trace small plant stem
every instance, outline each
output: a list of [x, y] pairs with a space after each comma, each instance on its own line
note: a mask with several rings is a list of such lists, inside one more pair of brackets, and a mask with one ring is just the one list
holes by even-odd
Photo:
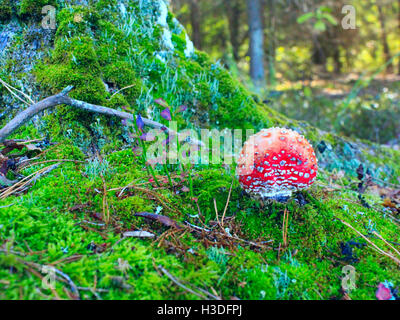
[[171, 188], [175, 187], [173, 185], [173, 184], [168, 168], [167, 164], [165, 162], [164, 165], [163, 165], [169, 181]]
[[193, 182], [191, 174], [192, 173], [188, 171], [187, 173], [188, 173], [189, 182], [190, 196], [193, 201], [194, 196], [193, 187]]
[[154, 180], [158, 187], [162, 186], [160, 185], [156, 176], [154, 170], [152, 166], [147, 164], [147, 158], [146, 156], [147, 150], [144, 142], [139, 138], [141, 142], [143, 151], [142, 156], [145, 163], [146, 169], [149, 170], [150, 170], [151, 176], [152, 174]]
[[110, 220], [110, 212], [108, 203], [107, 198], [107, 191], [106, 182], [104, 177], [101, 173], [101, 177], [103, 184], [103, 217], [106, 224], [108, 225]]
[[156, 177], [154, 170], [152, 166], [147, 164], [147, 158], [146, 153], [147, 155], [147, 150], [144, 142], [140, 137], [139, 132], [140, 134], [140, 131], [138, 127], [136, 122], [134, 120], [134, 125], [136, 132], [139, 137], [140, 138], [138, 138], [142, 147], [142, 159], [146, 168], [146, 170], [148, 173], [148, 174], [153, 176], [153, 178], [159, 188], [161, 186], [159, 183], [157, 178]]

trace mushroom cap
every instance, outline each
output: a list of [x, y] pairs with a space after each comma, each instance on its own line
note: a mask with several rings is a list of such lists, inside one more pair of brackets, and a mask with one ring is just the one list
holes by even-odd
[[284, 197], [288, 197], [294, 191], [307, 188], [314, 183], [318, 169], [317, 161], [313, 147], [309, 143], [303, 136], [293, 130], [281, 128], [264, 129], [249, 138], [245, 143], [240, 153], [236, 172], [239, 177], [239, 182], [246, 192], [252, 195], [263, 199]]

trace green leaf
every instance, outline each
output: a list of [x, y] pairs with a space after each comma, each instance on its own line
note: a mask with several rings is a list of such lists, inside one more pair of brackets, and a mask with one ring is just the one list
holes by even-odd
[[322, 16], [330, 23], [331, 23], [331, 24], [336, 26], [338, 23], [335, 17], [328, 13], [324, 13]]
[[309, 12], [309, 13], [304, 14], [301, 16], [297, 18], [297, 23], [301, 24], [305, 22], [313, 17], [314, 17], [314, 13], [313, 12]]
[[314, 24], [314, 29], [319, 30], [317, 31], [322, 31], [322, 32], [326, 30], [326, 26], [324, 22], [320, 20], [318, 21]]
[[322, 12], [332, 12], [332, 8], [325, 6], [320, 6], [318, 10]]
[[310, 87], [305, 87], [303, 91], [305, 97], [310, 98], [312, 95], [312, 89], [311, 91]]

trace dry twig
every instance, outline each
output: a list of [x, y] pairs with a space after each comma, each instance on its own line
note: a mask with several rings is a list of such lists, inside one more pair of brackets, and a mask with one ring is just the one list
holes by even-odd
[[46, 167], [39, 170], [31, 174], [13, 185], [8, 188], [4, 189], [0, 194], [0, 199], [4, 199], [11, 195], [24, 190], [24, 188], [32, 182], [35, 181], [42, 176], [57, 168], [61, 163], [57, 163], [57, 164]]
[[340, 219], [338, 220], [342, 222], [342, 223], [350, 228], [354, 231], [365, 240], [378, 252], [394, 261], [396, 264], [400, 266], [400, 260], [391, 254], [385, 251], [380, 248], [374, 243], [370, 240], [364, 235], [357, 230], [348, 223]]
[[103, 218], [107, 225], [109, 223], [110, 217], [110, 212], [108, 203], [107, 198], [107, 189], [105, 180], [103, 175], [101, 175], [101, 177], [103, 184]]
[[224, 224], [224, 221], [226, 213], [230, 200], [232, 190], [233, 186], [233, 179], [230, 187], [228, 196], [224, 210], [223, 215], [221, 220], [222, 226], [223, 228]]
[[221, 300], [221, 298], [204, 290], [205, 289], [195, 288], [203, 293], [207, 296], [205, 296], [193, 290], [184, 284], [176, 278], [163, 267], [160, 265], [156, 268], [159, 270], [165, 275], [174, 283], [186, 291], [199, 297], [204, 300], [211, 299], [209, 298], [216, 300]]

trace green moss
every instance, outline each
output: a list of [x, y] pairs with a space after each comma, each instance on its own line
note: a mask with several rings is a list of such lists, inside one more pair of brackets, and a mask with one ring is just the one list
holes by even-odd
[[108, 14], [111, 10], [113, 8], [117, 7], [118, 3], [117, 0], [98, 0], [96, 3], [96, 8], [99, 12]]
[[186, 48], [186, 38], [184, 33], [179, 34], [181, 35], [173, 34], [172, 35], [172, 41], [176, 49], [177, 50], [183, 53]]
[[61, 38], [61, 39], [56, 42], [55, 47], [52, 58], [54, 63], [67, 65], [73, 70], [84, 70], [92, 75], [98, 73], [100, 68], [99, 64], [97, 60], [97, 55], [94, 47], [93, 42], [90, 37], [75, 36], [77, 37], [72, 37], [67, 40]]
[[[26, 213], [28, 208], [26, 203], [1, 212], [1, 222], [12, 220], [2, 231], [2, 240], [13, 239], [13, 250], [27, 250], [27, 245], [35, 251], [45, 250], [45, 254], [41, 258], [33, 257], [22, 258], [32, 262], [45, 263], [81, 254], [82, 258], [71, 263], [61, 263], [56, 266], [68, 274], [78, 286], [92, 286], [95, 276], [99, 287], [107, 289], [107, 293], [101, 294], [104, 299], [153, 299], [172, 298], [180, 293], [178, 287], [171, 287], [168, 278], [160, 276], [154, 268], [153, 263], [166, 267], [176, 276], [183, 280], [199, 285], [210, 284], [215, 278], [215, 265], [209, 262], [198, 268], [190, 264], [182, 264], [178, 258], [167, 254], [162, 250], [154, 248], [151, 243], [138, 240], [127, 239], [113, 248], [113, 254], [103, 253], [93, 254], [92, 248], [113, 245], [118, 241], [118, 237], [108, 234], [106, 241], [96, 232], [85, 232], [76, 224], [71, 215], [67, 215], [54, 213], [49, 216], [44, 206], [41, 210], [37, 207], [29, 211], [29, 217]], [[27, 299], [45, 299], [46, 295], [53, 295], [50, 290], [43, 289], [41, 293], [33, 288], [41, 286], [41, 279], [34, 276], [27, 276], [26, 268], [15, 255], [0, 253], [0, 272], [2, 279], [13, 280], [8, 284], [1, 284], [2, 289], [0, 295], [1, 299], [17, 299], [21, 294]], [[63, 290], [64, 284], [58, 281], [55, 289], [61, 297], [68, 298]], [[93, 299], [94, 295], [81, 291], [81, 299]], [[124, 271], [117, 267], [121, 264], [121, 259], [131, 266]], [[195, 296], [185, 294], [182, 298], [196, 298]], [[13, 266], [15, 273], [8, 272], [9, 266]], [[201, 275], [201, 279], [195, 275]]]
[[196, 50], [195, 53], [195, 60], [201, 65], [199, 66], [205, 67], [209, 67], [213, 62], [207, 53], [206, 53], [202, 51]]
[[53, 6], [57, 8], [58, 2], [57, 4], [57, 0], [22, 0], [20, 4], [19, 13], [23, 18], [31, 18], [35, 19], [42, 16], [42, 8], [47, 5], [49, 5]]
[[[112, 65], [106, 69], [100, 65], [99, 58], [97, 54], [98, 49], [94, 39], [90, 37], [93, 29], [100, 28], [100, 16], [90, 8], [76, 7], [70, 7], [61, 11], [58, 16], [60, 20], [60, 25], [57, 31], [54, 50], [50, 59], [44, 63], [37, 65], [35, 72], [38, 82], [45, 91], [52, 93], [58, 92], [69, 85], [73, 85], [75, 89], [71, 94], [71, 97], [87, 102], [100, 105], [106, 105], [108, 100], [109, 94], [106, 90], [103, 73], [112, 81], [118, 80], [120, 84], [133, 78], [132, 74], [124, 76], [124, 72], [127, 70], [126, 65], [120, 64], [126, 69], [112, 69]], [[74, 110], [69, 107], [60, 107], [57, 116], [60, 121], [69, 123], [80, 122], [86, 127], [85, 132], [77, 132], [73, 134], [82, 141], [88, 139], [91, 131], [90, 126], [94, 119], [92, 115], [86, 112]], [[65, 134], [66, 127], [62, 125], [58, 134]], [[117, 71], [122, 72], [116, 80], [117, 75]], [[116, 99], [110, 103], [116, 103]], [[135, 97], [133, 93], [131, 97]]]
[[13, 8], [11, 0], [0, 0], [0, 22], [6, 22], [11, 19], [13, 11]]
[[121, 109], [119, 108], [127, 109], [129, 105], [129, 104], [126, 99], [122, 94], [118, 94], [118, 93], [114, 95], [106, 102], [106, 106], [115, 109]]
[[103, 76], [105, 81], [110, 84], [117, 89], [122, 89], [126, 99], [132, 106], [136, 101], [136, 100], [140, 95], [142, 91], [142, 84], [141, 80], [136, 78], [136, 76], [129, 63], [122, 61], [118, 61], [118, 62], [105, 66], [103, 70]]
[[[293, 200], [287, 203], [261, 203], [244, 195], [234, 174], [234, 168], [197, 165], [190, 171], [196, 205], [187, 189], [191, 183], [186, 174], [177, 166], [168, 166], [175, 186], [171, 188], [163, 168], [154, 168], [161, 184], [159, 189], [152, 181], [141, 156], [141, 151], [126, 143], [127, 130], [120, 126], [120, 119], [94, 116], [64, 106], [44, 115], [38, 126], [26, 125], [12, 137], [28, 139], [47, 135], [58, 144], [41, 156], [38, 161], [63, 159], [86, 161], [82, 163], [63, 162], [59, 167], [38, 179], [23, 194], [0, 200], [0, 241], [16, 251], [45, 251], [39, 255], [29, 255], [23, 259], [44, 265], [74, 256], [81, 256], [77, 261], [62, 260], [56, 265], [79, 286], [104, 288], [109, 291], [99, 293], [103, 299], [151, 299], [198, 298], [174, 285], [167, 277], [160, 276], [154, 266], [161, 265], [181, 281], [208, 290], [212, 287], [226, 299], [235, 296], [241, 299], [341, 299], [342, 265], [352, 264], [357, 270], [357, 289], [349, 294], [352, 299], [374, 299], [377, 283], [387, 280], [400, 283], [398, 267], [388, 258], [372, 250], [366, 242], [339, 220], [347, 222], [378, 245], [385, 245], [371, 236], [371, 228], [375, 228], [387, 241], [400, 242], [396, 226], [382, 210], [379, 197], [366, 194], [365, 198], [375, 206], [366, 209], [359, 202], [352, 177], [359, 162], [391, 181], [399, 175], [399, 153], [385, 148], [324, 133], [300, 121], [293, 121], [265, 105], [247, 90], [222, 67], [198, 50], [191, 60], [184, 56], [183, 32], [172, 36], [176, 49], [164, 63], [155, 56], [160, 50], [161, 28], [147, 25], [135, 1], [127, 9], [134, 19], [119, 20], [114, 8], [104, 1], [98, 1], [86, 7], [68, 6], [58, 13], [58, 27], [51, 55], [35, 67], [35, 75], [43, 95], [58, 92], [68, 85], [76, 86], [71, 97], [134, 113], [152, 107], [154, 119], [158, 120], [160, 108], [154, 105], [155, 98], [163, 98], [175, 109], [185, 103], [189, 110], [177, 116], [182, 127], [196, 123], [202, 126], [259, 129], [272, 126], [290, 127], [304, 134], [314, 146], [322, 140], [334, 148], [321, 155], [322, 163], [334, 162], [338, 170], [347, 169], [341, 192], [331, 192], [317, 185], [297, 195], [307, 203], [301, 206]], [[0, 299], [55, 297], [52, 291], [35, 289], [41, 286], [40, 279], [31, 274], [13, 254], [0, 254]], [[168, 228], [157, 222], [150, 222], [133, 214], [141, 211], [162, 214], [183, 224], [187, 222], [215, 230], [210, 233], [180, 232], [164, 233]], [[156, 240], [121, 238], [120, 233], [130, 230], [146, 230], [155, 234]], [[283, 246], [282, 223], [285, 210], [289, 213], [287, 247]], [[330, 172], [321, 170], [318, 177], [320, 184], [332, 184]], [[25, 168], [20, 174], [31, 175], [48, 163]], [[218, 233], [229, 233], [245, 241], [230, 242], [228, 237], [219, 238]], [[224, 229], [217, 224], [215, 202], [220, 219], [226, 207]], [[103, 215], [106, 209], [104, 199], [110, 211], [111, 223], [105, 226]], [[55, 290], [62, 298], [68, 298], [60, 281]], [[360, 248], [353, 247], [350, 258], [343, 247], [359, 242]], [[94, 299], [93, 293], [80, 291], [83, 299]], [[267, 247], [249, 246], [247, 241], [262, 243]], [[124, 271], [118, 267], [125, 262], [130, 266]], [[92, 157], [92, 153], [100, 153], [102, 161]], [[168, 21], [171, 28], [173, 15], [169, 13]], [[130, 184], [137, 188], [123, 188]], [[24, 45], [22, 36], [18, 45]], [[11, 63], [6, 70], [13, 71]]]
[[43, 87], [54, 92], [57, 92], [69, 85], [73, 85], [76, 89], [70, 94], [75, 98], [83, 100], [87, 102], [100, 104], [104, 101], [106, 93], [105, 92], [105, 87], [100, 77], [92, 77], [82, 70], [78, 72], [73, 72], [70, 67], [61, 65], [46, 66], [38, 65], [36, 72], [37, 80]]
[[[157, 247], [158, 242], [126, 239], [108, 251], [94, 255], [90, 251], [91, 244], [113, 246], [120, 238], [109, 232], [104, 240], [96, 231], [84, 231], [77, 222], [92, 219], [92, 213], [103, 213], [103, 195], [95, 190], [102, 190], [102, 181], [98, 175], [87, 175], [90, 161], [86, 165], [65, 163], [59, 168], [39, 180], [20, 200], [16, 206], [1, 210], [0, 224], [4, 225], [1, 235], [2, 240], [13, 238], [13, 250], [27, 250], [26, 242], [33, 251], [48, 249], [36, 262], [54, 261], [73, 255], [83, 255], [82, 260], [59, 265], [79, 286], [90, 286], [97, 269], [98, 286], [110, 290], [101, 296], [105, 299], [114, 298], [172, 298], [177, 296], [179, 289], [175, 287], [164, 288], [169, 285], [164, 278], [159, 278], [153, 266], [153, 260], [181, 279], [200, 286], [212, 286], [226, 297], [234, 295], [242, 299], [321, 299], [340, 298], [342, 265], [331, 260], [347, 262], [341, 246], [352, 241], [364, 242], [350, 229], [338, 220], [345, 220], [366, 235], [371, 222], [384, 238], [393, 242], [400, 241], [392, 222], [375, 209], [368, 209], [355, 202], [356, 194], [349, 191], [327, 196], [317, 187], [302, 194], [309, 203], [301, 208], [293, 201], [286, 204], [270, 204], [262, 206], [256, 201], [241, 195], [238, 181], [234, 179], [230, 200], [226, 211], [228, 231], [233, 232], [242, 238], [257, 241], [273, 240], [274, 249], [282, 242], [282, 222], [284, 209], [289, 211], [288, 239], [289, 247], [283, 249], [278, 259], [276, 250], [256, 251], [242, 243], [235, 250], [228, 246], [223, 249], [206, 249], [197, 238], [190, 236], [182, 237], [183, 245], [195, 251], [196, 256], [186, 253], [191, 262], [185, 263], [182, 258], [171, 255]], [[199, 167], [193, 174], [194, 193], [198, 201], [200, 211], [208, 226], [215, 220], [214, 198], [220, 215], [224, 210], [233, 173], [217, 167]], [[387, 279], [395, 282], [400, 280], [395, 264], [385, 257], [364, 246], [353, 250], [355, 261], [351, 262], [361, 277], [357, 278], [357, 289], [349, 294], [354, 299], [373, 299], [377, 284]], [[140, 211], [154, 212], [159, 204], [145, 193], [125, 189], [123, 198], [115, 195], [121, 191], [110, 191], [107, 196], [111, 212], [121, 228], [136, 230], [150, 227], [142, 219], [133, 217], [134, 213]], [[106, 155], [107, 168], [104, 172], [108, 189], [121, 187], [133, 182], [137, 185], [148, 181], [147, 173], [140, 164], [138, 156], [130, 148]], [[0, 256], [0, 275], [14, 284], [1, 291], [0, 297], [10, 299], [19, 291], [18, 284], [24, 287], [25, 293], [39, 281], [23, 272], [6, 273], [4, 266], [17, 265], [13, 256]], [[198, 225], [196, 218], [189, 218], [199, 210], [190, 204], [188, 192], [177, 194], [166, 189], [161, 194], [183, 214], [171, 212], [164, 208], [161, 213], [181, 222], [188, 220]], [[47, 153], [45, 159], [71, 159], [80, 160], [85, 157], [77, 147], [66, 141]], [[128, 277], [117, 268], [119, 257], [135, 268], [126, 270]], [[69, 214], [69, 208], [83, 203], [89, 206]], [[150, 232], [161, 234], [165, 230], [152, 224]], [[116, 277], [122, 277], [125, 289], [119, 287]], [[38, 169], [34, 167], [23, 171], [26, 175]], [[63, 297], [62, 283], [56, 289]], [[1, 206], [11, 203], [14, 199], [6, 199]], [[38, 297], [33, 289], [30, 297]], [[186, 293], [181, 298], [193, 298]], [[53, 234], [49, 242], [48, 233]], [[129, 290], [131, 285], [135, 290]]]

